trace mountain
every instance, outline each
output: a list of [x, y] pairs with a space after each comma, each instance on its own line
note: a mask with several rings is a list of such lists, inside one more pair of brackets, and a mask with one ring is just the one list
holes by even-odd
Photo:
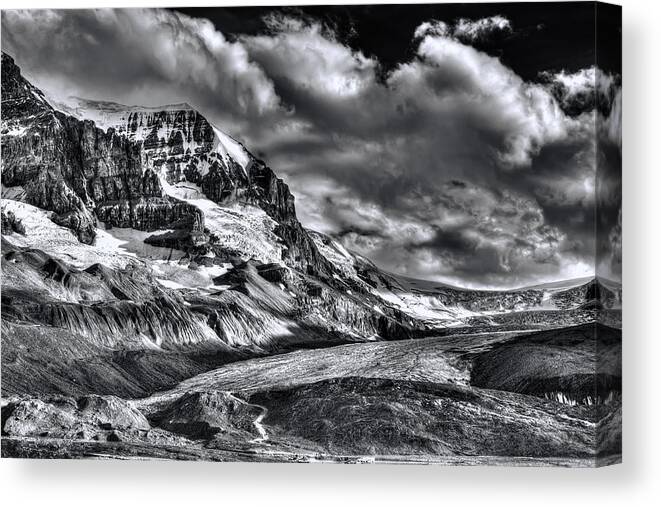
[[47, 102], [42, 92], [24, 79], [11, 57], [2, 53], [3, 123], [3, 186], [24, 188], [26, 202], [54, 213], [53, 221], [74, 231], [82, 243], [94, 242], [97, 219], [110, 227], [128, 227], [143, 231], [174, 229], [179, 246], [210, 248], [211, 231], [205, 228], [204, 215], [199, 208], [187, 202], [186, 191], [179, 188], [178, 183], [183, 180], [192, 184], [211, 202], [223, 205], [237, 203], [250, 204], [262, 210], [275, 222], [274, 231], [286, 247], [284, 257], [289, 264], [312, 273], [330, 274], [331, 268], [319, 254], [296, 217], [294, 199], [287, 186], [266, 165], [211, 125], [197, 112], [186, 106], [152, 111], [144, 109], [113, 110], [117, 105], [105, 103], [100, 111], [113, 126], [98, 125], [87, 119], [79, 119], [56, 110]]
[[[88, 100], [78, 98], [64, 108], [82, 120], [92, 119], [99, 128], [112, 131], [141, 146], [143, 168], [157, 174], [164, 194], [178, 201], [195, 202], [198, 208], [207, 207], [205, 224], [209, 234], [220, 234], [226, 223], [215, 224], [211, 216], [218, 206], [225, 208], [234, 204], [248, 205], [261, 210], [274, 221], [273, 232], [283, 243], [283, 259], [291, 266], [313, 274], [332, 275], [332, 267], [319, 253], [296, 217], [294, 198], [286, 184], [262, 161], [256, 158], [239, 143], [222, 132], [186, 103], [151, 108]], [[108, 216], [108, 212], [102, 207], [96, 211], [102, 221]], [[202, 203], [202, 198], [210, 202]]]
[[[422, 325], [393, 308], [378, 308], [379, 298], [359, 289], [354, 294], [298, 221], [292, 193], [268, 166], [185, 104], [154, 109], [88, 102], [74, 111], [79, 118], [50, 105], [44, 94], [25, 79], [10, 56], [2, 54], [3, 328], [3, 342], [9, 352], [29, 335], [39, 343], [46, 339], [54, 366], [60, 353], [55, 345], [65, 339], [85, 345], [71, 352], [76, 360], [108, 350], [175, 351], [187, 369], [206, 367], [206, 360], [190, 365], [190, 354], [256, 354], [302, 344], [410, 337]], [[45, 390], [59, 390], [67, 368], [53, 368], [51, 378], [29, 377], [44, 358], [35, 348], [35, 357], [7, 367]], [[139, 392], [148, 368], [128, 374], [112, 365], [118, 389]]]
[[193, 206], [165, 195], [157, 174], [142, 163], [140, 145], [112, 131], [104, 131], [88, 120], [82, 121], [55, 110], [46, 100], [43, 94], [24, 78], [12, 59], [3, 52], [2, 61], [2, 116], [3, 186], [20, 187], [24, 192], [23, 201], [51, 212], [53, 222], [72, 230], [82, 243], [93, 244], [96, 234], [97, 216], [112, 226], [129, 227], [147, 231], [165, 227], [184, 228], [198, 234], [203, 230], [202, 214]]
[[398, 309], [415, 320], [422, 322], [433, 333], [438, 333], [440, 329], [476, 331], [484, 327], [498, 326], [503, 330], [524, 325], [537, 328], [552, 325], [558, 326], [574, 323], [591, 322], [594, 318], [594, 305], [608, 309], [621, 309], [621, 289], [590, 278], [571, 280], [511, 290], [489, 290], [467, 289], [427, 280], [419, 280], [387, 272], [379, 268], [363, 256], [350, 252], [333, 238], [315, 231], [308, 231], [320, 251], [341, 274], [342, 280], [354, 287], [374, 295], [381, 300], [381, 304]]
[[[269, 264], [282, 263], [299, 275], [328, 287], [336, 299], [359, 299], [361, 307], [368, 303], [373, 314], [393, 316], [415, 327], [458, 326], [485, 314], [566, 307], [557, 289], [540, 287], [510, 291], [471, 291], [431, 282], [417, 281], [384, 272], [362, 257], [349, 252], [333, 239], [313, 231], [306, 231], [297, 220], [293, 197], [285, 183], [262, 161], [253, 156], [243, 145], [222, 132], [186, 103], [150, 108], [77, 98], [65, 105], [52, 106], [41, 91], [26, 81], [10, 56], [3, 54], [2, 93], [3, 196], [9, 200], [3, 208], [3, 219], [22, 214], [26, 221], [45, 218], [39, 226], [42, 232], [65, 242], [66, 234], [47, 224], [52, 223], [74, 231], [79, 241], [92, 247], [72, 261], [84, 269], [89, 265], [84, 256], [116, 264], [126, 254], [158, 261], [174, 258], [207, 273], [204, 277], [185, 276], [170, 266], [157, 278], [171, 287], [199, 286], [202, 281], [191, 282], [189, 278], [203, 278], [205, 287], [229, 265], [247, 261]], [[117, 255], [101, 255], [113, 245]], [[81, 246], [74, 242], [66, 248], [80, 250]], [[30, 245], [44, 247], [43, 239]]]

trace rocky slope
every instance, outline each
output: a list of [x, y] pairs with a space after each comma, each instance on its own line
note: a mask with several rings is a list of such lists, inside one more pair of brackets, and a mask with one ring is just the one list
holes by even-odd
[[22, 187], [26, 202], [52, 213], [51, 220], [74, 231], [81, 243], [93, 243], [96, 233], [97, 217], [111, 226], [130, 227], [140, 230], [153, 230], [168, 226], [185, 227], [197, 232], [202, 230], [202, 214], [194, 207], [165, 195], [155, 172], [148, 168], [143, 168], [140, 145], [110, 130], [105, 132], [90, 121], [82, 121], [55, 110], [46, 100], [43, 94], [23, 77], [11, 57], [2, 53], [2, 150], [3, 156], [2, 175], [3, 187]]
[[595, 321], [595, 312], [606, 310], [621, 311], [621, 288], [611, 287], [599, 280], [589, 278], [565, 281], [552, 284], [509, 290], [478, 290], [459, 288], [437, 282], [409, 278], [384, 271], [362, 256], [348, 251], [339, 243], [330, 237], [315, 231], [309, 231], [320, 252], [331, 261], [342, 277], [342, 281], [353, 290], [367, 292], [379, 298], [383, 304], [397, 308], [412, 318], [424, 322], [433, 332], [439, 328], [475, 327], [481, 325], [493, 326], [522, 325], [537, 327], [551, 326], [556, 327]]
[[12, 452], [26, 453], [42, 439], [70, 439], [53, 451], [45, 444], [35, 447], [42, 456], [84, 455], [94, 449], [105, 453], [160, 456], [166, 448], [172, 457], [185, 458], [189, 452], [206, 459], [248, 459], [368, 461], [375, 460], [437, 461], [461, 456], [468, 463], [492, 463], [499, 455], [512, 464], [524, 459], [537, 459], [539, 463], [555, 463], [562, 458], [575, 465], [594, 465], [620, 452], [621, 373], [617, 366], [621, 347], [616, 331], [601, 328], [597, 338], [607, 370], [598, 386], [611, 394], [607, 397], [593, 396], [590, 378], [593, 374], [595, 337], [591, 325], [548, 332], [442, 337], [405, 341], [356, 344], [302, 351], [232, 363], [186, 380], [173, 389], [133, 401], [94, 396], [11, 397], [3, 407], [3, 445]]

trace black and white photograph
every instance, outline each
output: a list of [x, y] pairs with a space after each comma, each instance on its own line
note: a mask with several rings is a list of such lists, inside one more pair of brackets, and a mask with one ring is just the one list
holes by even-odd
[[2, 317], [2, 458], [366, 464], [399, 464], [600, 467], [622, 461], [622, 87], [622, 7], [594, 2], [536, 2], [85, 9], [4, 9], [1, 16]]

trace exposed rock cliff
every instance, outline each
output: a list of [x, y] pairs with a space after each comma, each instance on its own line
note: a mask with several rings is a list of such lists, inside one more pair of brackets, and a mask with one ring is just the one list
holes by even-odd
[[275, 232], [287, 247], [283, 252], [284, 259], [289, 265], [305, 272], [330, 276], [333, 270], [297, 219], [294, 198], [286, 184], [262, 161], [256, 158], [241, 144], [216, 128], [205, 118], [187, 104], [178, 104], [152, 108], [129, 106], [112, 103], [75, 99], [75, 104], [67, 106], [69, 111], [81, 118], [91, 118], [100, 126], [142, 144], [142, 162], [145, 168], [158, 174], [164, 182], [164, 191], [176, 196], [176, 185], [184, 181], [197, 185], [206, 198], [222, 206], [238, 203], [252, 205], [264, 210], [277, 224]]
[[110, 226], [131, 227], [141, 230], [152, 230], [169, 226], [185, 217], [192, 231], [201, 231], [203, 227], [202, 213], [194, 207], [165, 195], [158, 177], [151, 169], [143, 167], [140, 144], [117, 134], [112, 130], [102, 131], [91, 121], [82, 121], [54, 109], [46, 100], [43, 93], [25, 79], [11, 57], [2, 53], [2, 186], [21, 187], [25, 190], [25, 200], [29, 203], [52, 212], [52, 221], [74, 231], [82, 243], [93, 243], [96, 233], [96, 215]]
[[6, 210], [3, 207], [0, 211], [1, 221], [1, 230], [3, 235], [10, 235], [14, 233], [25, 234], [25, 229], [20, 220], [15, 215], [12, 211]]

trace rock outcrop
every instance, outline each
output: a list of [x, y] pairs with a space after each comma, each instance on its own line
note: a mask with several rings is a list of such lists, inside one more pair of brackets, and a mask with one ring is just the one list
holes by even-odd
[[218, 434], [237, 434], [249, 438], [253, 438], [258, 436], [254, 426], [254, 421], [261, 411], [258, 407], [247, 403], [227, 392], [219, 391], [211, 391], [209, 392], [194, 392], [186, 394], [161, 411], [151, 415], [156, 425], [167, 430], [194, 438], [210, 438]]
[[9, 402], [2, 410], [2, 432], [3, 436], [24, 437], [47, 436], [53, 438], [73, 438], [87, 440], [91, 439], [112, 441], [118, 438], [118, 431], [133, 433], [149, 431], [150, 425], [145, 416], [126, 401], [114, 396], [104, 396], [90, 395], [76, 399], [65, 397], [52, 397], [43, 399], [27, 398]]
[[74, 231], [82, 243], [93, 243], [96, 233], [97, 217], [111, 226], [130, 227], [141, 230], [153, 230], [167, 227], [186, 216], [193, 231], [203, 231], [203, 214], [194, 207], [165, 195], [157, 175], [150, 169], [143, 166], [141, 156], [141, 143], [130, 140], [111, 129], [104, 131], [88, 120], [83, 121], [54, 109], [45, 98], [43, 93], [25, 79], [11, 57], [2, 53], [2, 182], [4, 186], [24, 188], [26, 202], [54, 213], [51, 218], [56, 223]]
[[25, 229], [19, 219], [15, 215], [12, 211], [6, 210], [3, 207], [0, 211], [1, 229], [3, 235], [10, 235], [14, 233], [25, 234]]

